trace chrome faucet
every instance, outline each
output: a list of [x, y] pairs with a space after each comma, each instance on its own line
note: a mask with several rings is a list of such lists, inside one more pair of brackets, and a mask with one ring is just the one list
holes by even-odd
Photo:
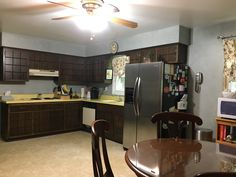
[[118, 96], [118, 101], [121, 102], [123, 101], [123, 97], [122, 96]]
[[38, 99], [42, 99], [42, 93], [38, 93], [37, 96]]

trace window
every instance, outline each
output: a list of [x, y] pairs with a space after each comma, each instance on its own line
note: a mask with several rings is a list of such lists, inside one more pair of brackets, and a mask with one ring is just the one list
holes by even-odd
[[129, 64], [129, 57], [124, 55], [125, 56], [115, 56], [112, 60], [113, 75], [112, 88], [112, 94], [115, 95], [124, 95], [125, 81], [125, 66], [128, 62]]

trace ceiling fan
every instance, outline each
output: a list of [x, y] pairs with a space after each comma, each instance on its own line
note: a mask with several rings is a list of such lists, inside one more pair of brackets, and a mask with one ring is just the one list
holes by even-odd
[[[87, 14], [91, 16], [95, 16], [99, 11], [100, 10], [107, 10], [113, 12], [111, 13], [116, 13], [120, 11], [118, 7], [114, 6], [115, 5], [105, 3], [103, 0], [80, 0], [80, 3], [81, 7], [76, 7], [71, 5], [68, 5], [68, 3], [58, 2], [47, 0], [49, 3], [61, 6], [72, 9], [77, 10], [81, 10], [81, 8], [85, 10]], [[111, 22], [131, 28], [135, 28], [139, 25], [137, 23], [132, 21], [116, 17], [111, 17], [109, 21], [111, 21]], [[68, 16], [64, 16], [60, 17], [52, 18], [52, 20], [60, 20], [72, 18], [76, 16], [77, 15], [70, 15]]]

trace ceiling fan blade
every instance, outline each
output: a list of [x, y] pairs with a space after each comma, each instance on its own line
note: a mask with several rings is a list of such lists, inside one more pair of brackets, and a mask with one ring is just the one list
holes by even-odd
[[78, 15], [70, 15], [70, 16], [56, 17], [51, 19], [54, 20], [62, 20], [72, 18]]
[[76, 10], [78, 10], [78, 8], [71, 6], [67, 5], [67, 4], [55, 2], [53, 1], [47, 0], [47, 2], [57, 5], [62, 6]]
[[103, 6], [109, 6], [107, 7], [112, 8], [112, 12], [117, 13], [115, 12], [120, 12], [119, 8], [111, 4], [106, 4]]
[[138, 23], [131, 21], [119, 18], [115, 17], [112, 17], [110, 21], [114, 23], [122, 25], [128, 27], [133, 28], [137, 28], [138, 27]]
[[[10, 8], [5, 10], [10, 11], [22, 13], [28, 13], [35, 14], [39, 13], [52, 12], [57, 10], [59, 10], [57, 9], [62, 7], [51, 3], [52, 4], [47, 4], [33, 5], [24, 7]], [[67, 2], [63, 2], [63, 4], [68, 4]]]

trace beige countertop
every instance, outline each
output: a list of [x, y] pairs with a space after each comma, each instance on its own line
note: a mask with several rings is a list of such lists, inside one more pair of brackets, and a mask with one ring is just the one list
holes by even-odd
[[29, 98], [18, 98], [20, 99], [6, 101], [2, 101], [3, 103], [10, 104], [16, 104], [33, 103], [31, 104], [36, 103], [42, 103], [59, 102], [78, 102], [82, 101], [89, 102], [97, 103], [101, 104], [105, 104], [119, 106], [124, 106], [124, 102], [122, 101], [118, 101], [111, 99], [81, 99], [83, 98], [76, 99], [72, 98], [74, 99], [48, 99], [36, 100], [32, 100]]

